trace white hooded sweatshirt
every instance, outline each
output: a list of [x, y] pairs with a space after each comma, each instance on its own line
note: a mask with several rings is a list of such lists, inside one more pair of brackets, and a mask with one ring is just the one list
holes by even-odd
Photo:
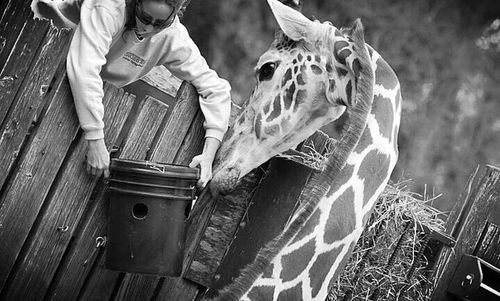
[[[71, 87], [80, 124], [84, 131], [86, 139], [91, 140], [103, 138], [103, 80], [120, 87], [135, 81], [150, 71], [154, 66], [163, 65], [174, 75], [193, 84], [200, 95], [200, 106], [205, 118], [204, 126], [206, 130], [205, 137], [212, 137], [221, 141], [227, 129], [230, 113], [230, 87], [227, 81], [223, 80], [209, 67], [185, 28], [177, 17], [171, 26], [152, 36], [139, 40], [134, 31], [124, 29], [127, 20], [125, 0], [84, 0], [76, 0], [80, 6], [80, 19], [72, 39], [67, 59], [67, 72]], [[73, 1], [65, 0], [66, 4]]]

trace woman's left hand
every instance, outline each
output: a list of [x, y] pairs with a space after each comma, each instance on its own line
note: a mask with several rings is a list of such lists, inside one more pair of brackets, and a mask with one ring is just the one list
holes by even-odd
[[198, 187], [201, 189], [205, 187], [212, 178], [212, 167], [216, 152], [220, 145], [220, 141], [216, 139], [211, 137], [206, 137], [205, 142], [203, 153], [194, 157], [189, 165], [189, 167], [193, 168], [199, 166], [200, 168], [200, 178], [198, 181]]
[[212, 168], [213, 158], [207, 158], [207, 156], [202, 153], [202, 154], [198, 155], [194, 157], [189, 165], [189, 167], [193, 168], [199, 166], [200, 166], [200, 177], [197, 184], [200, 189], [204, 188], [211, 179], [212, 177]]

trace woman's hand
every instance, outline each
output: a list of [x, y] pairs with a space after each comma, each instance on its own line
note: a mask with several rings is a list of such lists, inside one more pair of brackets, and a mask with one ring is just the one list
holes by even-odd
[[200, 178], [198, 181], [198, 187], [201, 189], [205, 187], [212, 177], [212, 165], [217, 151], [220, 145], [220, 141], [216, 139], [208, 136], [205, 140], [205, 144], [204, 146], [203, 153], [194, 157], [189, 165], [189, 167], [193, 168], [199, 165], [201, 170], [200, 173]]
[[105, 144], [104, 139], [99, 139], [97, 140], [87, 140], [88, 142], [87, 156], [86, 167], [88, 173], [94, 176], [99, 177], [104, 173], [104, 177], [107, 178], [109, 177], [110, 156]]

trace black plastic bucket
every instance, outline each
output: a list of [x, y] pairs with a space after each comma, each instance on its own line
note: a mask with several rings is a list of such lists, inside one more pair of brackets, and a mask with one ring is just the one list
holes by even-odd
[[142, 161], [135, 161], [120, 159], [112, 159], [110, 166], [111, 174], [107, 194], [109, 201], [108, 240], [106, 248], [106, 268], [125, 272], [167, 276], [180, 276], [182, 269], [182, 264], [185, 239], [186, 221], [195, 193], [195, 186], [199, 176], [199, 170], [183, 166]]

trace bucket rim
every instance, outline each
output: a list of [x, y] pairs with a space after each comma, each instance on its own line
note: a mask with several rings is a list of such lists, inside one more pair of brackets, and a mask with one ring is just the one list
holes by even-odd
[[195, 180], [199, 179], [200, 175], [200, 170], [197, 168], [193, 168], [183, 165], [167, 163], [162, 163], [150, 161], [141, 161], [125, 159], [111, 158], [110, 169], [111, 173], [115, 170], [126, 171], [135, 173], [152, 175], [171, 178], [191, 179]]
[[150, 183], [124, 180], [120, 179], [110, 178], [109, 181], [109, 185], [112, 185], [112, 183], [120, 184], [124, 184], [134, 186], [141, 186], [153, 188], [180, 190], [190, 191], [195, 190], [196, 186], [194, 182], [193, 183], [193, 184], [188, 187], [189, 186], [181, 186], [165, 185]]

